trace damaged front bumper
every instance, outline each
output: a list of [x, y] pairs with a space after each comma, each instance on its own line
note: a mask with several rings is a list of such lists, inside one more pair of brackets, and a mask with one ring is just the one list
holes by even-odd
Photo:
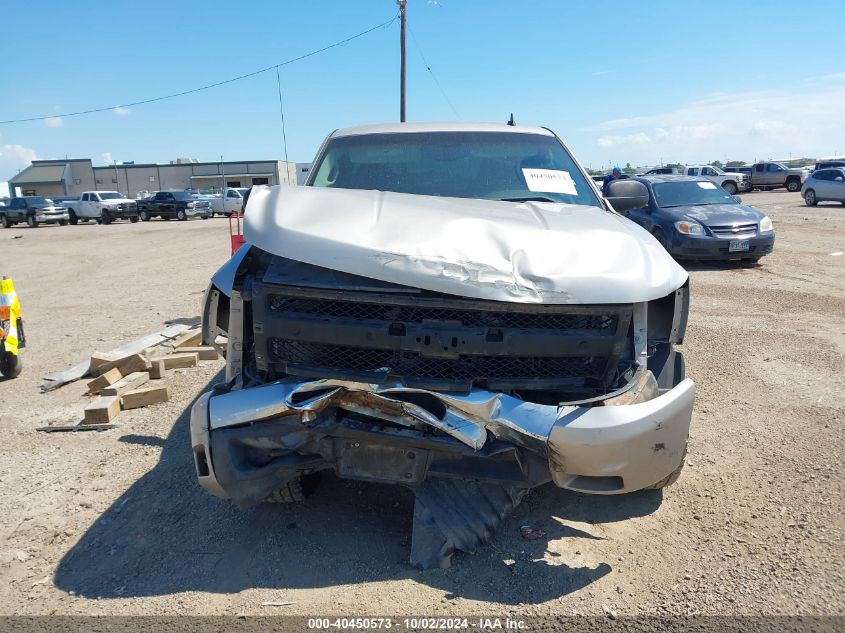
[[194, 405], [191, 416], [192, 447], [199, 481], [209, 492], [242, 505], [258, 503], [294, 477], [331, 468], [342, 478], [405, 484], [413, 488], [432, 478], [462, 479], [525, 490], [552, 480], [558, 487], [597, 494], [626, 493], [654, 485], [680, 467], [685, 452], [694, 398], [694, 382], [685, 378], [672, 388], [644, 401], [613, 406], [607, 401], [592, 404], [551, 406], [531, 403], [501, 393], [479, 390], [459, 394], [331, 380], [305, 382], [288, 380], [236, 391], [205, 393]]

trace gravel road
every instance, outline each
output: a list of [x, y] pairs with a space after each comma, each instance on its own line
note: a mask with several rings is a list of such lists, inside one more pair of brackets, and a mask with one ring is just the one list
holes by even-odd
[[[845, 560], [843, 541], [843, 462], [845, 406], [845, 207], [833, 203], [807, 209], [797, 193], [773, 192], [742, 196], [773, 217], [777, 234], [775, 252], [753, 268], [690, 265], [692, 305], [685, 350], [688, 371], [698, 388], [687, 467], [677, 484], [665, 490], [597, 498], [546, 487], [534, 491], [477, 555], [456, 555], [451, 569], [420, 572], [408, 565], [412, 499], [404, 489], [326, 479], [307, 504], [239, 510], [204, 493], [195, 482], [187, 434], [187, 413], [194, 399], [218, 378], [223, 362], [206, 361], [197, 369], [172, 371], [170, 402], [120, 414], [117, 429], [96, 433], [38, 433], [36, 426], [77, 423], [86, 400], [82, 381], [43, 395], [37, 390], [42, 376], [177, 321], [196, 319], [208, 276], [228, 257], [226, 220], [0, 229], [0, 273], [13, 277], [23, 304], [28, 338], [23, 375], [0, 385], [0, 614], [419, 614], [565, 615], [576, 614], [842, 614]], [[523, 523], [546, 531], [544, 539], [525, 542], [518, 532]], [[288, 606], [261, 606], [266, 601], [293, 602]]]

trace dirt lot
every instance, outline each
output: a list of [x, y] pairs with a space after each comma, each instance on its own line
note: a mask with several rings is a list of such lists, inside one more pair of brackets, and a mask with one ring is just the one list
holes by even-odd
[[[268, 506], [242, 511], [204, 493], [195, 482], [188, 441], [187, 413], [193, 400], [218, 376], [221, 361], [172, 375], [171, 402], [120, 414], [119, 428], [99, 433], [47, 434], [33, 430], [41, 425], [76, 423], [86, 400], [82, 381], [44, 395], [37, 390], [42, 376], [160, 328], [166, 321], [196, 318], [206, 280], [227, 255], [228, 234], [225, 220], [10, 229], [0, 231], [0, 272], [14, 278], [24, 306], [29, 345], [21, 378], [0, 383], [0, 604], [1, 614], [420, 614], [549, 614], [600, 613], [843, 614], [845, 435], [845, 207], [835, 203], [806, 209], [798, 194], [776, 192], [743, 196], [773, 217], [777, 233], [775, 252], [756, 267], [691, 266], [692, 308], [685, 349], [688, 371], [698, 388], [687, 467], [678, 483], [665, 491], [593, 498], [548, 487], [535, 491], [502, 526], [494, 540], [473, 556], [458, 555], [451, 569], [420, 572], [408, 566], [412, 497], [402, 489], [325, 479], [316, 495], [301, 507]], [[518, 528], [525, 522], [548, 532], [545, 540], [523, 541]], [[293, 601], [289, 607], [261, 607], [268, 600]]]

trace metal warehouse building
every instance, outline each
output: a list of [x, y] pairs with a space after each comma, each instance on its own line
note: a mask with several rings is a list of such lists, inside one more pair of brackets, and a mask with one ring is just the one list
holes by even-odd
[[281, 161], [201, 162], [183, 159], [166, 164], [118, 164], [110, 166], [95, 167], [90, 159], [65, 159], [61, 160], [38, 160], [9, 180], [10, 193], [15, 196], [16, 189], [23, 195], [62, 196], [76, 196], [86, 191], [118, 191], [131, 197], [136, 197], [141, 193], [162, 190], [177, 190], [194, 189], [206, 192], [219, 192], [225, 187], [249, 187], [262, 184], [297, 184], [297, 163]]

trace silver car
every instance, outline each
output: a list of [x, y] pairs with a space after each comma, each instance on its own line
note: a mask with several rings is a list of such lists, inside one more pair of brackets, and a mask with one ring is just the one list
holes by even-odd
[[827, 201], [837, 201], [845, 205], [845, 168], [839, 166], [838, 168], [820, 169], [812, 173], [806, 180], [801, 189], [801, 194], [807, 206], [815, 206], [818, 202]]

